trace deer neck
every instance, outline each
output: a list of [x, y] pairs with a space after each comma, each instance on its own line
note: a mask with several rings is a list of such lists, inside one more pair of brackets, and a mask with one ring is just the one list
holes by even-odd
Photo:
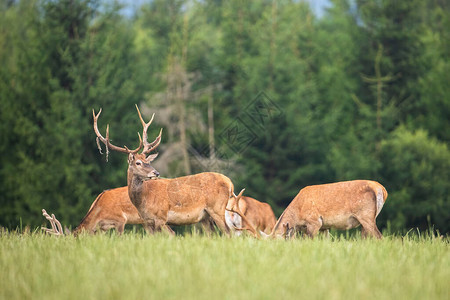
[[138, 176], [129, 170], [128, 171], [128, 176], [127, 180], [128, 186], [128, 193], [131, 201], [134, 205], [135, 207], [139, 209], [139, 208], [142, 204], [143, 200], [143, 196], [142, 198], [143, 192], [144, 180], [143, 178]]
[[285, 233], [285, 229], [283, 227], [285, 224], [290, 222], [292, 226], [293, 223], [290, 217], [290, 214], [285, 212], [287, 211], [289, 207], [280, 215], [280, 216], [277, 221], [269, 236], [273, 238], [278, 238]]
[[87, 213], [84, 217], [80, 223], [75, 229], [73, 232], [76, 235], [84, 230], [91, 232], [95, 231], [95, 225], [97, 220], [97, 216], [99, 212], [99, 210], [97, 204], [100, 199], [101, 199], [105, 192], [104, 190], [102, 193], [98, 195], [94, 202], [92, 204]]

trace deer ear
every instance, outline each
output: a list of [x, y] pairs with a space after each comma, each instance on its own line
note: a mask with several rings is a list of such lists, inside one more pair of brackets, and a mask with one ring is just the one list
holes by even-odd
[[131, 164], [134, 159], [134, 154], [132, 153], [131, 152], [128, 156], [128, 164]]
[[151, 161], [150, 162], [157, 158], [158, 154], [157, 152], [156, 154], [152, 154], [147, 157], [147, 160]]

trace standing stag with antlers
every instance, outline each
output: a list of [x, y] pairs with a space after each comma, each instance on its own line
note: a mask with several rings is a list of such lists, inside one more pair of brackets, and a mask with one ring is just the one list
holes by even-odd
[[[151, 166], [151, 162], [156, 158], [158, 154], [149, 154], [158, 147], [161, 141], [162, 130], [153, 142], [149, 143], [147, 139], [147, 131], [154, 117], [147, 124], [143, 119], [138, 107], [136, 107], [143, 129], [142, 140], [139, 134], [140, 146], [132, 151], [126, 147], [119, 147], [112, 144], [109, 139], [109, 124], [106, 130], [106, 138], [101, 135], [97, 125], [101, 109], [97, 115], [93, 112], [93, 122], [94, 130], [97, 136], [97, 142], [101, 141], [108, 149], [128, 154], [128, 170], [127, 174], [128, 192], [131, 201], [137, 209], [144, 222], [144, 226], [149, 233], [157, 232], [163, 230], [173, 234], [172, 229], [167, 225], [188, 225], [197, 223], [207, 219], [209, 215], [221, 231], [228, 233], [229, 229], [226, 224], [225, 217], [225, 211], [229, 199], [235, 199], [234, 186], [229, 178], [219, 173], [208, 172], [171, 179], [159, 179], [159, 172]], [[142, 153], [137, 153], [142, 149]]]

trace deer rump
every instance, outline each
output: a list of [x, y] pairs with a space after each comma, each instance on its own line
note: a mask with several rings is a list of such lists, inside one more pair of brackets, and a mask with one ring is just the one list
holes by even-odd
[[[274, 213], [272, 209], [269, 204], [259, 201], [251, 197], [246, 196], [242, 196], [239, 202], [239, 208], [240, 212], [244, 214], [247, 219], [251, 224], [254, 228], [254, 229], [267, 234], [270, 234], [277, 221]], [[237, 229], [245, 227], [243, 223], [242, 218], [235, 212], [227, 211], [225, 212], [225, 216], [228, 227], [232, 229], [238, 228]], [[241, 230], [238, 230], [234, 233], [237, 235], [241, 235]]]
[[376, 218], [380, 212], [387, 197], [387, 190], [379, 183], [374, 181], [364, 180], [349, 181], [310, 186], [303, 188], [285, 210], [280, 217], [275, 226], [273, 233], [277, 236], [284, 235], [299, 231], [304, 231], [311, 237], [315, 236], [319, 230], [324, 230], [332, 228], [345, 230], [357, 227], [361, 224], [363, 237], [370, 235], [380, 239], [382, 236], [376, 225]]

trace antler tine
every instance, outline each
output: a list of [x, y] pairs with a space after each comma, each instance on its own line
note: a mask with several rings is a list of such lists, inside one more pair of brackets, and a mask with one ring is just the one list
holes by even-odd
[[49, 221], [52, 227], [52, 229], [46, 228], [47, 227], [42, 227], [40, 228], [44, 230], [48, 233], [57, 232], [55, 225], [52, 218], [48, 214], [45, 209], [42, 209], [43, 216]]
[[95, 132], [97, 136], [97, 143], [99, 139], [106, 145], [106, 140], [101, 134], [98, 129], [98, 125], [97, 124], [98, 118], [102, 111], [102, 108], [100, 108], [99, 112], [96, 116], [94, 108], [92, 111], [93, 113], [93, 127]]
[[114, 145], [110, 143], [109, 136], [109, 123], [107, 126], [106, 134], [106, 138], [103, 137], [98, 129], [98, 118], [100, 115], [102, 111], [101, 107], [97, 116], [93, 108], [93, 124], [94, 130], [97, 136], [97, 145], [99, 146], [98, 140], [102, 141], [106, 146], [108, 151], [108, 149], [109, 149], [125, 153], [136, 153], [143, 147], [143, 143], [139, 133], [138, 132], [140, 143], [139, 147], [133, 150], [128, 149], [126, 146], [122, 147], [119, 147]]
[[42, 209], [43, 216], [49, 221], [52, 227], [51, 229], [45, 227], [41, 227], [41, 229], [45, 230], [47, 233], [55, 235], [64, 235], [64, 234], [61, 223], [57, 220], [54, 214], [51, 216], [47, 213], [45, 209]]
[[52, 214], [52, 218], [56, 224], [57, 228], [58, 228], [58, 232], [61, 232], [59, 233], [64, 234], [64, 232], [61, 224], [59, 220], [57, 220], [54, 214]]
[[161, 141], [161, 138], [163, 129], [161, 128], [159, 135], [156, 138], [152, 143], [147, 144], [147, 147], [145, 147], [143, 153], [147, 154], [156, 149], [159, 145]]
[[151, 119], [147, 124], [143, 119], [142, 116], [138, 107], [136, 103], [135, 106], [137, 110], [139, 117], [143, 127], [144, 127], [144, 131], [145, 129], [146, 131], [151, 124], [154, 118], [154, 114], [155, 116], [154, 112]]
[[233, 225], [237, 230], [247, 230], [251, 232], [256, 238], [260, 238], [261, 236], [259, 232], [258, 232], [247, 218], [240, 210], [239, 206], [239, 202], [245, 190], [245, 188], [240, 191], [240, 192], [237, 196], [233, 193], [236, 203], [235, 209], [231, 210], [234, 212], [238, 214], [242, 219], [246, 226], [245, 228], [237, 228], [237, 227]]
[[233, 197], [234, 195], [236, 205], [235, 206], [235, 210], [232, 210], [237, 213], [241, 216], [244, 214], [240, 211], [239, 204], [239, 202], [245, 190], [245, 188], [240, 191], [240, 193], [236, 196], [233, 192]]
[[236, 198], [236, 202], [238, 202], [242, 196], [245, 190], [245, 187], [244, 190], [243, 188], [237, 196], [235, 195], [234, 195]]
[[139, 109], [137, 105], [135, 105], [142, 125], [143, 127], [143, 137], [144, 149], [142, 153], [144, 154], [148, 154], [149, 153], [158, 147], [161, 141], [162, 129], [161, 129], [159, 134], [153, 142], [149, 143], [148, 140], [148, 135], [147, 133], [148, 129], [152, 122], [155, 114], [152, 115], [151, 119], [147, 124], [143, 119]]

